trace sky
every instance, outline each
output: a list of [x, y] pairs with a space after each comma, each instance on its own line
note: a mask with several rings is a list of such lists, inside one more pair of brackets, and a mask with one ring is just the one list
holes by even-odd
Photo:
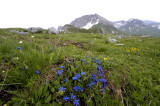
[[68, 24], [75, 19], [84, 15], [94, 14], [96, 13], [110, 21], [129, 20], [127, 19], [134, 18], [144, 20], [150, 20], [160, 22], [160, 0], [0, 0], [0, 28], [4, 28], [19, 27], [23, 28], [34, 27], [39, 27], [46, 28], [53, 27], [57, 28], [58, 26]]

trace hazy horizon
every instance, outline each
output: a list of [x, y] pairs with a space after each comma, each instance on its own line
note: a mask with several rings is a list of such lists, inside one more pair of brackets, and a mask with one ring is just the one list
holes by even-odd
[[160, 2], [157, 0], [147, 0], [149, 1], [143, 0], [140, 1], [136, 0], [123, 0], [119, 1], [113, 0], [112, 1], [106, 0], [86, 0], [88, 1], [82, 0], [80, 1], [70, 0], [67, 1], [63, 0], [56, 1], [50, 0], [6, 0], [4, 1], [0, 1], [1, 4], [0, 9], [1, 16], [0, 17], [0, 28], [8, 28], [19, 27], [17, 28], [40, 27], [47, 29], [45, 28], [53, 27], [57, 28], [58, 26], [68, 24], [75, 19], [84, 15], [94, 14], [96, 13], [110, 21], [113, 21], [128, 20], [132, 18], [143, 20], [149, 20], [153, 21], [160, 22], [160, 14], [158, 14], [158, 13], [160, 9], [159, 4]]

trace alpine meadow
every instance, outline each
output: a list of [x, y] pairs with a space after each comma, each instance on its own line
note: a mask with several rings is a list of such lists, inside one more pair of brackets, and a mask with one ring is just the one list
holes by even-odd
[[[10, 106], [86, 106], [134, 106], [138, 105], [141, 106], [158, 106], [160, 103], [160, 38], [149, 36], [131, 35], [113, 34], [96, 32], [96, 29], [89, 30], [85, 29], [76, 29], [72, 27], [72, 30], [62, 31], [57, 34], [56, 33], [48, 33], [48, 30], [44, 30], [30, 31], [26, 29], [18, 28], [14, 28], [0, 29], [0, 104]], [[94, 30], [96, 33], [90, 33]]]

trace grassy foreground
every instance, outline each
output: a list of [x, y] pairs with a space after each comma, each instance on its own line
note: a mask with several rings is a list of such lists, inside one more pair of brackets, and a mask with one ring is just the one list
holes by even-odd
[[115, 37], [112, 35], [92, 34], [82, 33], [58, 34], [60, 35], [46, 34], [33, 34], [24, 36], [4, 33], [0, 35], [0, 104], [6, 104], [16, 106], [20, 105], [33, 106], [39, 106], [43, 105], [48, 106], [59, 106], [64, 105], [68, 106], [72, 105], [91, 106], [104, 106], [108, 105], [111, 106], [120, 105], [133, 106], [131, 105], [158, 106], [160, 103], [160, 38], [153, 37], [125, 36], [118, 40], [117, 44], [125, 44], [122, 46], [116, 46], [115, 44], [108, 41], [108, 37]]

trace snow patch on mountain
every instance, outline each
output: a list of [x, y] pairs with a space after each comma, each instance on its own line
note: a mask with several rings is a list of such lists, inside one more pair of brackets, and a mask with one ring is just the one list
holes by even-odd
[[89, 29], [94, 25], [98, 24], [99, 23], [99, 19], [96, 19], [98, 20], [94, 23], [93, 24], [92, 20], [84, 26], [81, 28]]
[[125, 21], [116, 21], [118, 22], [114, 22], [114, 27], [119, 28], [127, 24], [126, 23]]
[[158, 29], [160, 29], [160, 25], [159, 24]]
[[133, 18], [132, 18], [127, 21], [130, 22], [135, 19]]
[[120, 22], [113, 25], [117, 28], [118, 28], [124, 25]]
[[99, 19], [96, 19], [98, 20], [94, 23], [93, 24], [92, 20], [83, 27], [81, 28], [89, 29], [94, 25], [98, 24], [99, 23]]

